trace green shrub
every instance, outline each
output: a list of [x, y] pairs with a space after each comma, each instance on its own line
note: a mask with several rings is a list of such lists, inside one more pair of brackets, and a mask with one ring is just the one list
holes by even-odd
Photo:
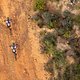
[[73, 17], [74, 15], [70, 12], [67, 10], [66, 9], [63, 13], [63, 17], [65, 18], [61, 19], [61, 24], [65, 30], [67, 30], [71, 31], [73, 27]]
[[39, 27], [43, 27], [43, 25], [47, 25], [45, 26], [50, 29], [58, 27], [59, 23], [59, 19], [61, 15], [57, 12], [51, 13], [48, 11], [41, 11], [39, 12], [35, 15], [33, 17], [34, 20], [36, 20]]
[[74, 19], [74, 23], [78, 25], [79, 27], [80, 25], [80, 15], [75, 15]]
[[45, 70], [51, 73], [55, 72], [54, 71], [54, 65], [53, 67], [54, 61], [53, 60], [55, 59], [51, 58], [44, 66]]
[[66, 17], [70, 16], [71, 14], [71, 12], [67, 10], [66, 9], [63, 13], [63, 16]]
[[[57, 72], [57, 74], [59, 69], [64, 67], [66, 65], [66, 61], [64, 56], [64, 52], [63, 51], [55, 50], [54, 49], [54, 53], [52, 58], [46, 63], [44, 67], [45, 67], [45, 70], [53, 74], [55, 74], [55, 69]], [[57, 80], [57, 79], [56, 78], [56, 80]]]
[[74, 76], [73, 80], [80, 80], [80, 65], [77, 65], [74, 70], [74, 74], [75, 78]]
[[64, 37], [62, 38], [68, 39], [72, 36], [71, 33], [71, 31], [69, 30], [67, 30], [63, 27], [61, 28], [56, 29], [58, 33], [58, 35]]
[[45, 8], [45, 6], [46, 0], [36, 0], [35, 3], [35, 8], [33, 9], [38, 10], [44, 10]]
[[69, 17], [67, 17], [63, 19], [62, 18], [61, 23], [64, 29], [69, 30], [69, 31], [72, 30], [73, 24], [73, 20]]
[[[45, 48], [45, 52], [48, 54], [53, 56], [55, 63], [56, 68], [60, 67], [64, 65], [66, 61], [65, 62], [64, 51], [57, 50], [56, 47], [57, 40], [53, 33], [47, 33], [42, 40], [43, 45]], [[53, 61], [52, 61], [48, 63], [48, 67], [49, 71], [53, 71], [51, 70], [54, 68], [49, 66], [53, 65]]]
[[42, 16], [44, 24], [45, 25], [49, 28], [51, 29], [53, 26], [53, 24], [51, 20], [52, 20], [52, 14], [48, 11], [44, 11], [46, 12], [43, 12]]
[[65, 55], [64, 51], [56, 50], [55, 49], [53, 56], [55, 59], [54, 59], [56, 67], [57, 68], [64, 66], [66, 62], [65, 57]]
[[64, 53], [65, 52], [54, 49], [54, 51], [52, 55], [53, 55], [53, 58], [50, 60], [48, 62], [46, 66], [47, 71], [52, 72], [54, 72], [54, 66], [53, 66], [54, 64], [56, 69], [57, 69], [63, 66], [64, 66], [65, 62], [66, 63], [64, 55]]
[[56, 44], [56, 37], [52, 34], [54, 33], [47, 33], [42, 40], [42, 44], [45, 48], [45, 52], [49, 54], [53, 54]]
[[66, 69], [63, 76], [64, 76], [64, 80], [80, 80], [80, 64], [75, 64], [71, 65], [67, 67], [66, 68]]
[[61, 25], [55, 29], [57, 30], [57, 31], [59, 35], [65, 37], [66, 38], [70, 38], [71, 34], [71, 32], [73, 29], [73, 14], [72, 14], [68, 11], [67, 10], [63, 12], [63, 15], [61, 19], [60, 17], [60, 23], [58, 20], [58, 25]]
[[64, 35], [65, 31], [64, 28], [56, 28], [56, 31], [59, 33], [57, 34], [61, 36]]
[[70, 31], [66, 31], [63, 36], [68, 39], [72, 36], [71, 35]]
[[47, 31], [46, 33], [46, 30], [40, 32], [40, 36], [43, 37], [45, 34], [46, 36]]
[[80, 38], [73, 38], [69, 40], [69, 44], [76, 54], [76, 56], [80, 57]]

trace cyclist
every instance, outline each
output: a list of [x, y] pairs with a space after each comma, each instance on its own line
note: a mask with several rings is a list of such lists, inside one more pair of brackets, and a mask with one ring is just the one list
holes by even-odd
[[14, 52], [15, 60], [17, 55], [16, 49], [17, 47], [15, 43], [13, 42], [11, 46], [10, 46], [12, 50], [13, 54]]
[[6, 22], [7, 27], [10, 28], [11, 26], [11, 21], [9, 17], [7, 17]]

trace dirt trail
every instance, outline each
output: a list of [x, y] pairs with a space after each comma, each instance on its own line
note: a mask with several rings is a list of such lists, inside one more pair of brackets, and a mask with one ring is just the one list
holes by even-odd
[[[46, 78], [47, 74], [44, 70], [43, 65], [44, 64], [46, 60], [43, 56], [44, 55], [38, 54], [40, 53], [39, 48], [39, 38], [35, 35], [33, 34], [38, 32], [37, 31], [35, 28], [33, 31], [32, 27], [33, 27], [37, 28], [35, 27], [36, 25], [29, 19], [28, 19], [33, 12], [32, 9], [33, 0], [7, 0], [9, 1], [5, 0], [1, 0], [0, 3], [0, 18], [1, 16], [0, 21], [0, 80], [47, 80]], [[18, 54], [17, 58], [18, 58], [16, 62], [13, 54], [9, 46], [11, 45], [12, 41], [15, 41], [18, 45], [17, 54]], [[8, 16], [11, 17], [12, 21], [12, 25], [11, 23], [12, 29], [12, 33], [14, 34], [10, 35], [10, 33], [9, 29], [7, 29], [5, 24], [4, 21]]]
[[9, 0], [8, 1], [6, 0], [1, 0], [0, 2], [1, 8], [2, 6], [3, 12], [5, 17], [9, 16], [9, 10], [8, 6]]

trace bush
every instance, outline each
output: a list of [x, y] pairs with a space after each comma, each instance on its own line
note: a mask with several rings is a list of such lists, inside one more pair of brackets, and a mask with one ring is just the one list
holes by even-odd
[[[59, 72], [59, 70], [64, 68], [66, 64], [66, 61], [64, 56], [64, 52], [63, 51], [55, 50], [54, 49], [54, 53], [52, 58], [46, 63], [44, 67], [45, 67], [45, 70], [53, 74], [52, 76], [51, 76], [53, 79], [49, 78], [52, 80], [54, 79], [55, 78], [55, 80], [59, 80], [60, 79], [59, 75], [61, 75]], [[55, 75], [55, 73], [59, 74], [56, 79], [54, 76], [53, 75]], [[60, 70], [60, 72], [61, 72], [61, 71]], [[63, 75], [62, 74], [62, 76], [63, 76]], [[61, 78], [61, 80], [62, 80], [62, 79]]]
[[[53, 33], [47, 33], [42, 40], [42, 43], [45, 48], [45, 52], [50, 55], [52, 55], [52, 57], [53, 57], [52, 61], [50, 60], [47, 65], [47, 69], [48, 69], [50, 73], [52, 71], [53, 73], [53, 68], [55, 68], [51, 65], [53, 65], [53, 60], [54, 59], [55, 64], [56, 68], [62, 67], [65, 63], [66, 62], [65, 59], [64, 55], [64, 51], [57, 50], [56, 47], [57, 40], [55, 36], [54, 37]], [[52, 66], [52, 67], [51, 68], [51, 66]]]
[[80, 64], [77, 64], [75, 68], [75, 73], [74, 71], [75, 75], [75, 79], [73, 80], [80, 80]]
[[53, 62], [54, 59], [53, 58], [49, 60], [44, 66], [46, 71], [50, 72], [51, 73], [55, 72], [54, 71], [54, 65], [53, 67], [54, 61]]
[[74, 51], [77, 55], [76, 56], [80, 57], [80, 38], [73, 38], [69, 40], [69, 44]]
[[69, 39], [71, 36], [71, 32], [70, 31], [66, 31], [63, 36], [64, 37], [67, 39]]
[[49, 28], [51, 29], [53, 26], [53, 24], [51, 20], [52, 20], [52, 14], [48, 11], [44, 11], [46, 12], [43, 12], [42, 16], [44, 24], [45, 25]]
[[[47, 22], [47, 27], [50, 29], [56, 28], [60, 26], [60, 22], [61, 14], [57, 11], [55, 12], [52, 14], [51, 15], [51, 19], [50, 17], [48, 24]], [[48, 19], [48, 18], [47, 17], [47, 19]], [[46, 20], [46, 19], [45, 18], [45, 20]]]
[[49, 12], [50, 11], [39, 11], [36, 15], [32, 16], [34, 17], [32, 18], [36, 20], [38, 25], [40, 26], [38, 27], [43, 27], [43, 25], [47, 25], [45, 26], [50, 29], [58, 27], [59, 23], [59, 19], [61, 15], [57, 12], [54, 12], [54, 14]]
[[71, 14], [68, 10], [65, 10], [63, 13], [63, 19], [61, 19], [61, 24], [65, 30], [67, 30], [71, 31], [73, 27], [73, 16], [75, 15]]
[[61, 28], [56, 29], [58, 33], [58, 35], [66, 39], [69, 39], [72, 35], [71, 36], [71, 31], [69, 30], [67, 30], [63, 27]]
[[[48, 61], [48, 63], [45, 65], [45, 67], [47, 71], [51, 72], [52, 73], [54, 72], [54, 66], [55, 66], [56, 69], [62, 68], [65, 64], [67, 62], [65, 61], [64, 52], [63, 51], [60, 51], [55, 49], [53, 53], [53, 57], [52, 57], [53, 58]], [[53, 65], [55, 65], [53, 66]]]
[[80, 64], [75, 64], [71, 65], [67, 67], [66, 68], [66, 69], [63, 76], [64, 76], [64, 80], [80, 80]]
[[46, 34], [47, 33], [45, 29], [44, 31], [41, 31], [40, 34], [41, 37], [44, 37]]
[[67, 30], [72, 30], [73, 24], [73, 17], [74, 15], [70, 12], [67, 10], [66, 9], [63, 13], [63, 19], [61, 21], [62, 26]]
[[80, 25], [80, 15], [76, 15], [74, 18], [74, 23], [78, 25], [79, 27]]
[[71, 34], [72, 29], [73, 31], [73, 14], [72, 14], [68, 11], [67, 10], [63, 12], [62, 18], [60, 18], [60, 23], [58, 20], [58, 22], [60, 26], [56, 28], [57, 31], [59, 35], [65, 37], [66, 38], [70, 38]]
[[[69, 31], [72, 30], [73, 27], [73, 14], [71, 14], [68, 10], [66, 10], [63, 12], [63, 15], [60, 14], [60, 10], [59, 11], [56, 11], [54, 13], [49, 12], [48, 10], [40, 11], [34, 16], [34, 19], [38, 21], [38, 25], [39, 25], [39, 27], [41, 27], [42, 29], [43, 25], [46, 25], [47, 28], [52, 29], [52, 28], [57, 28], [57, 27], [60, 29], [60, 26], [63, 26], [64, 29], [63, 30], [69, 30]], [[40, 0], [41, 1], [41, 0]], [[43, 0], [42, 1], [43, 1]], [[64, 32], [65, 32], [65, 31]]]
[[64, 29], [65, 28], [67, 30], [72, 30], [73, 24], [73, 22], [71, 18], [69, 17], [66, 18], [61, 21], [61, 23]]
[[54, 33], [47, 33], [42, 40], [42, 44], [45, 48], [45, 52], [49, 54], [53, 54], [56, 44], [56, 37], [52, 34]]
[[35, 4], [35, 8], [33, 9], [38, 10], [44, 10], [45, 8], [46, 0], [36, 0]]
[[56, 67], [57, 68], [62, 68], [65, 64], [66, 63], [64, 51], [56, 50], [55, 49], [53, 56], [55, 59], [54, 59]]
[[66, 10], [63, 12], [63, 16], [66, 17], [71, 17], [72, 15], [70, 11]]
[[37, 21], [37, 25], [41, 28], [42, 28], [44, 24], [42, 16], [43, 12], [44, 11], [39, 11], [39, 12], [34, 15], [33, 14], [32, 20], [33, 20]]

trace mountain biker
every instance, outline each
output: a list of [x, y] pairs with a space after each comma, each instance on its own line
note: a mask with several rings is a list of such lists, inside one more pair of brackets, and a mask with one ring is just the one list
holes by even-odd
[[16, 44], [14, 43], [12, 43], [11, 48], [13, 53], [16, 53]]
[[11, 46], [10, 46], [12, 50], [12, 51], [14, 54], [16, 60], [16, 56], [17, 54], [16, 49], [17, 47], [15, 43], [13, 42]]
[[7, 17], [6, 21], [5, 21], [8, 28], [12, 27], [11, 26], [11, 21], [9, 17]]
[[12, 34], [11, 23], [12, 18], [11, 20], [8, 16], [6, 20], [4, 20], [7, 26], [7, 28], [9, 28], [11, 36]]

